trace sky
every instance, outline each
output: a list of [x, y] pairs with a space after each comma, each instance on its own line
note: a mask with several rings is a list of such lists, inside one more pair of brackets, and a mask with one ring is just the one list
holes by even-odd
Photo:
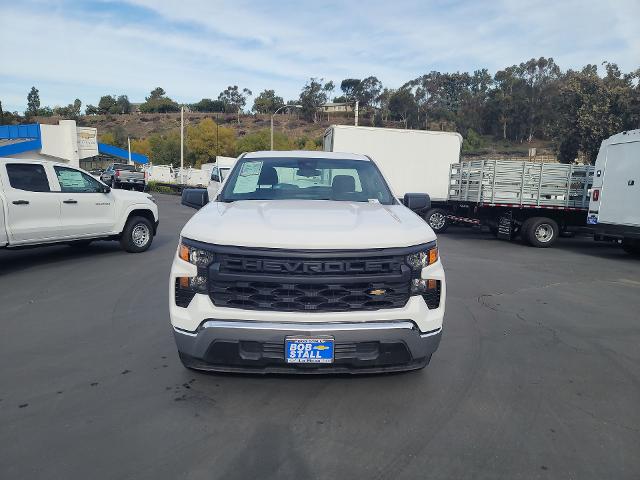
[[24, 112], [28, 90], [33, 86], [39, 89], [42, 106], [68, 105], [76, 98], [95, 105], [103, 94], [127, 94], [132, 102], [141, 102], [153, 88], [160, 86], [179, 103], [191, 103], [204, 98], [216, 98], [229, 84], [252, 90], [255, 96], [264, 89], [273, 89], [286, 100], [296, 98], [310, 76], [335, 81], [337, 97], [341, 79], [376, 75], [386, 87], [394, 88], [429, 71], [471, 71], [487, 67], [491, 73], [534, 57], [553, 57], [563, 70], [609, 61], [615, 62], [626, 72], [640, 68], [640, 0], [377, 0], [341, 1], [267, 0], [263, 1], [169, 0], [84, 1], [74, 0], [0, 0], [0, 100], [5, 110]]

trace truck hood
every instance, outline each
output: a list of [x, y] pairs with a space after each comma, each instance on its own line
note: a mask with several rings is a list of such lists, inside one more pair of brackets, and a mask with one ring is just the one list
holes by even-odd
[[129, 202], [142, 203], [153, 203], [150, 194], [147, 193], [134, 191], [117, 189], [111, 189], [110, 194], [117, 200], [121, 200]]
[[360, 249], [411, 246], [436, 240], [436, 236], [424, 220], [402, 205], [387, 206], [375, 203], [348, 202], [342, 201], [284, 200], [272, 201], [251, 200], [228, 203], [211, 202], [197, 213], [183, 228], [181, 235], [190, 239], [220, 245], [292, 249]]

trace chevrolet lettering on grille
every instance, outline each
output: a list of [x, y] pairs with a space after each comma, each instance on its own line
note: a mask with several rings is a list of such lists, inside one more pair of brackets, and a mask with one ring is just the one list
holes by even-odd
[[227, 257], [222, 260], [222, 268], [228, 271], [297, 274], [330, 274], [353, 273], [384, 273], [398, 271], [400, 267], [397, 261], [384, 259], [378, 260], [335, 260], [327, 261], [295, 260], [234, 258]]

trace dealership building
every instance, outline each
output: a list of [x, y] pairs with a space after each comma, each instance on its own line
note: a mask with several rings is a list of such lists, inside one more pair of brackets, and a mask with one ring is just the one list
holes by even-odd
[[25, 159], [57, 161], [88, 170], [96, 168], [104, 168], [108, 163], [119, 162], [129, 162], [140, 165], [148, 163], [148, 157], [142, 154], [134, 153], [112, 145], [98, 142], [96, 128], [77, 126], [75, 120], [61, 120], [58, 125], [39, 124], [13, 125], [0, 125], [0, 157], [18, 158]]

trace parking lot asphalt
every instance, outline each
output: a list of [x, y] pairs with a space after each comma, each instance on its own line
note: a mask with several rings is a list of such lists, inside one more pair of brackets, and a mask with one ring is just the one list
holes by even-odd
[[116, 242], [97, 242], [84, 251], [62, 246], [0, 253], [0, 479], [172, 479], [317, 478], [568, 479], [640, 479], [640, 263], [613, 246], [596, 243], [587, 238], [564, 239], [553, 249], [536, 249], [494, 239], [490, 234], [467, 229], [452, 229], [438, 239], [447, 274], [448, 296], [443, 341], [425, 371], [377, 376], [292, 377], [200, 374], [184, 369], [178, 360], [168, 319], [168, 276], [180, 229], [194, 211], [180, 205], [177, 197], [158, 195], [160, 231], [148, 253], [125, 254]]

